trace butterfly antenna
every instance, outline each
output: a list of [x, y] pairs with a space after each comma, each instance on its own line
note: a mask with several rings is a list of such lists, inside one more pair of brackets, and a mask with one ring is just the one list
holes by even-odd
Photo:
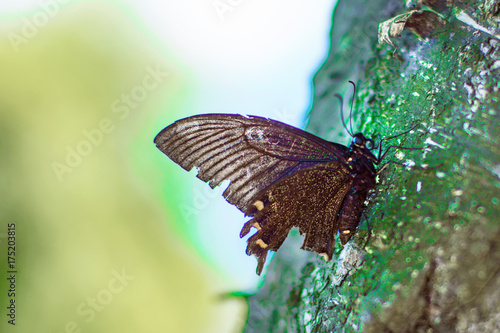
[[350, 111], [349, 120], [350, 125], [351, 133], [353, 133], [352, 122], [352, 115], [354, 102], [356, 94], [356, 86], [354, 82], [352, 81], [347, 81], [353, 85], [353, 94], [351, 102], [351, 107]]
[[349, 130], [346, 125], [344, 118], [343, 109], [343, 101], [342, 97], [338, 94], [333, 95], [338, 98], [340, 103], [340, 113], [343, 126], [351, 137], [353, 137], [353, 135]]

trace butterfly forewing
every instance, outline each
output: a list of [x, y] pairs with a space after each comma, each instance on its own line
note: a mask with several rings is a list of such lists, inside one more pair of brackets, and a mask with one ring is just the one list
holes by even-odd
[[194, 167], [198, 167], [198, 178], [206, 182], [213, 188], [226, 179], [230, 180], [230, 184], [224, 193], [224, 198], [246, 214], [248, 205], [256, 195], [282, 177], [306, 167], [322, 162], [340, 159], [338, 154], [334, 149], [329, 149], [332, 144], [306, 132], [279, 122], [259, 117], [244, 117], [240, 115], [213, 114], [195, 116], [179, 120], [159, 133], [155, 139], [156, 146], [174, 161], [189, 171]]
[[[213, 188], [225, 180], [231, 180], [223, 195], [229, 203], [233, 204], [245, 214], [254, 218], [245, 224], [240, 236], [246, 235], [252, 227], [258, 231], [248, 239], [247, 254], [256, 256], [258, 261], [257, 273], [260, 274], [269, 250], [277, 251], [293, 227], [298, 227], [305, 238], [302, 248], [322, 254], [328, 261], [332, 257], [335, 235], [340, 228], [342, 244], [350, 238], [359, 221], [367, 191], [375, 184], [373, 164], [364, 157], [358, 154], [354, 159], [350, 157], [354, 152], [344, 146], [326, 141], [311, 134], [283, 123], [261, 117], [220, 114], [207, 114], [181, 119], [160, 132], [155, 139], [156, 146], [174, 161], [188, 171], [195, 167], [199, 170], [197, 177], [208, 183]], [[370, 166], [359, 181], [360, 170], [365, 164]], [[355, 159], [365, 158], [361, 164], [350, 165]]]

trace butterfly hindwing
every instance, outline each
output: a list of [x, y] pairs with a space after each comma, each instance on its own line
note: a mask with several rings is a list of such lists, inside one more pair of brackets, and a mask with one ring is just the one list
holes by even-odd
[[338, 162], [327, 162], [303, 169], [277, 182], [264, 191], [253, 204], [254, 207], [249, 209], [254, 218], [245, 224], [240, 235], [245, 236], [252, 226], [258, 231], [248, 239], [247, 254], [256, 256], [258, 260], [257, 274], [261, 272], [268, 250], [277, 251], [293, 227], [298, 227], [301, 234], [306, 236], [301, 248], [322, 254], [327, 260], [331, 259], [334, 249], [334, 238], [337, 231], [337, 218], [346, 194], [350, 189], [353, 181], [344, 165]]

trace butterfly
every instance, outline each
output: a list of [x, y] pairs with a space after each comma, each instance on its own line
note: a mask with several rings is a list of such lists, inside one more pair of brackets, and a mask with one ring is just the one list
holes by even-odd
[[388, 162], [377, 171], [374, 165], [378, 165], [387, 153], [381, 154], [381, 142], [396, 136], [380, 140], [377, 158], [372, 152], [375, 148], [373, 140], [367, 138], [361, 133], [353, 134], [347, 130], [342, 114], [343, 125], [353, 138], [349, 147], [322, 139], [310, 133], [278, 121], [256, 116], [244, 116], [236, 114], [202, 114], [178, 120], [161, 131], [154, 140], [156, 147], [187, 171], [195, 167], [198, 171], [197, 177], [213, 188], [225, 180], [231, 181], [222, 195], [226, 200], [252, 219], [245, 223], [239, 237], [245, 237], [253, 227], [256, 231], [247, 241], [246, 254], [256, 256], [258, 263], [256, 271], [260, 276], [269, 251], [277, 252], [293, 227], [298, 227], [301, 234], [306, 236], [301, 248], [318, 253], [327, 261], [331, 260], [334, 250], [335, 234], [339, 234], [340, 241], [344, 246], [353, 235], [360, 221], [368, 192], [375, 186], [377, 173], [384, 169]]

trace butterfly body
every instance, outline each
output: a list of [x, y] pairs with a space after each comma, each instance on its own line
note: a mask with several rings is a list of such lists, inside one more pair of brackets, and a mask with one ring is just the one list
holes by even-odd
[[371, 152], [374, 143], [359, 133], [353, 136], [352, 144], [348, 147], [327, 141], [297, 128], [272, 120], [260, 117], [223, 114], [207, 114], [181, 119], [160, 132], [155, 139], [156, 146], [175, 162], [188, 171], [195, 167], [199, 170], [197, 177], [206, 182], [213, 188], [228, 178], [230, 183], [223, 195], [228, 202], [234, 205], [252, 219], [244, 224], [239, 237], [245, 237], [253, 227], [256, 231], [247, 241], [247, 254], [255, 256], [258, 261], [257, 274], [261, 273], [268, 251], [277, 251], [293, 227], [298, 227], [301, 234], [306, 235], [302, 249], [316, 252], [328, 260], [332, 258], [337, 231], [342, 244], [346, 243], [354, 233], [364, 209], [364, 202], [369, 191], [375, 184], [377, 158]]

